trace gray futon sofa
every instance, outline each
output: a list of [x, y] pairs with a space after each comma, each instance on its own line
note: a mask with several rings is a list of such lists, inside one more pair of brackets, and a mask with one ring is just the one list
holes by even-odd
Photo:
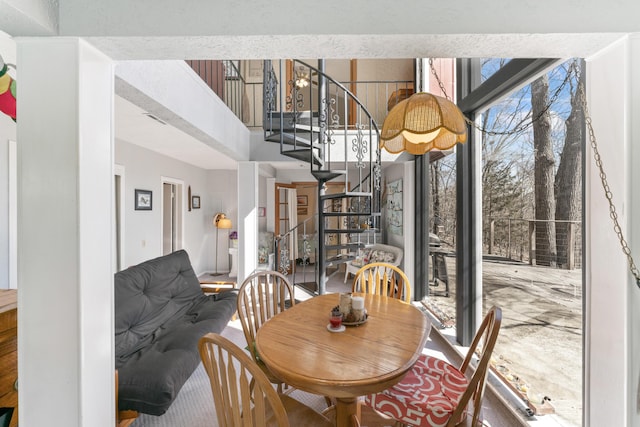
[[236, 311], [237, 291], [227, 291], [217, 294], [205, 295], [193, 270], [187, 253], [182, 249], [171, 254], [147, 261], [115, 274], [115, 366], [118, 371], [119, 388], [118, 392], [119, 410], [131, 410], [154, 415], [162, 415], [172, 403], [181, 388], [200, 362], [197, 345], [199, 338], [210, 332], [220, 333]]

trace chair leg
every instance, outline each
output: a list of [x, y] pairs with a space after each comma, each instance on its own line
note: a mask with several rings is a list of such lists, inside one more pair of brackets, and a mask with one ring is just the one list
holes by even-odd
[[369, 427], [383, 427], [388, 426], [401, 427], [405, 426], [399, 421], [393, 419], [379, 412], [373, 408], [365, 404], [361, 404], [359, 403], [359, 422], [363, 425]]
[[334, 405], [330, 405], [332, 406], [329, 406], [320, 413], [328, 419], [331, 420], [335, 423], [336, 417], [336, 408]]
[[326, 404], [327, 404], [327, 408], [328, 408], [334, 405], [334, 403], [330, 397], [326, 396], [324, 396]]

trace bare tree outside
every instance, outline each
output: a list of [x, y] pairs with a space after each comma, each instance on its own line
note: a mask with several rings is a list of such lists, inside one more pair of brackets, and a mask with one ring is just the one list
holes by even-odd
[[[567, 426], [581, 426], [582, 282], [580, 251], [582, 204], [582, 154], [584, 143], [584, 111], [577, 96], [579, 69], [574, 61], [569, 61], [503, 98], [499, 103], [483, 111], [477, 126], [481, 133], [482, 167], [483, 310], [496, 303], [509, 313], [496, 349], [495, 368], [527, 404], [539, 405], [551, 401], [551, 412]], [[450, 277], [455, 274], [456, 156], [446, 156], [431, 165], [433, 228], [442, 240]], [[450, 281], [451, 295], [445, 296], [435, 282], [430, 284], [429, 308], [441, 318], [443, 327], [454, 325], [456, 313], [455, 275]], [[505, 60], [489, 59], [494, 70], [505, 64]], [[542, 342], [554, 342], [556, 347], [545, 347]]]
[[549, 102], [549, 76], [545, 74], [533, 82], [531, 86], [531, 96], [532, 114], [536, 119], [533, 124], [535, 169], [534, 173], [535, 209], [535, 249], [536, 263], [540, 265], [556, 266], [555, 217], [555, 196], [554, 192], [555, 162], [551, 137], [551, 119], [548, 106]]
[[556, 241], [558, 265], [566, 268], [570, 267], [572, 262], [570, 249], [576, 232], [573, 222], [581, 220], [582, 186], [581, 174], [582, 158], [582, 146], [585, 120], [583, 107], [580, 100], [577, 82], [570, 81], [570, 92], [571, 112], [566, 121], [566, 132], [558, 169], [555, 179], [556, 209], [555, 213], [556, 225]]

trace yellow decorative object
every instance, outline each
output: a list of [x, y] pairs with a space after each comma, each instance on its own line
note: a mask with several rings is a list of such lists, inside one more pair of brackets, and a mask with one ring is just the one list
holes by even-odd
[[445, 98], [428, 93], [422, 92], [413, 95], [397, 104], [389, 113], [382, 126], [380, 146], [384, 148], [391, 153], [397, 153], [405, 151], [415, 155], [421, 155], [433, 149], [444, 150], [451, 149], [456, 143], [465, 143], [467, 135], [467, 127], [464, 116], [455, 104]]

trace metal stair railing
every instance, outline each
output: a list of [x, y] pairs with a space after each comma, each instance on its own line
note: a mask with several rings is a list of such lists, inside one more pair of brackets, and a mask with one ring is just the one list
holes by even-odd
[[[315, 221], [319, 213], [317, 213], [293, 227], [283, 234], [276, 236], [274, 240], [274, 248], [276, 256], [275, 264], [278, 271], [286, 276], [291, 275], [291, 283], [295, 286], [301, 286], [312, 292], [314, 292], [309, 281], [306, 280], [307, 268], [310, 264], [311, 254], [314, 250], [317, 251], [317, 245], [313, 245], [314, 241], [309, 239], [310, 235], [307, 230], [310, 221]], [[293, 254], [290, 245], [290, 240], [297, 237], [293, 237], [301, 228], [302, 249], [298, 248], [297, 252]], [[318, 263], [313, 263], [313, 287], [316, 287], [316, 282]], [[303, 262], [299, 263], [302, 267], [299, 272], [298, 258]], [[301, 273], [304, 281], [298, 280]], [[317, 259], [317, 252], [314, 251], [315, 259]], [[312, 250], [312, 246], [316, 248]]]
[[[310, 163], [311, 172], [318, 180], [327, 181], [340, 177], [346, 182], [363, 182], [366, 175], [379, 176], [380, 152], [378, 145], [379, 129], [368, 110], [349, 89], [317, 68], [298, 60], [292, 60], [287, 79], [287, 62], [283, 60], [275, 61], [276, 68], [271, 60], [266, 60], [264, 64], [264, 100], [263, 104], [265, 141], [280, 142], [280, 150], [282, 154]], [[371, 189], [361, 191], [370, 193]]]
[[[264, 64], [264, 124], [265, 140], [280, 143], [280, 153], [309, 163], [311, 172], [318, 181], [318, 235], [316, 271], [317, 292], [321, 294], [325, 292], [328, 268], [337, 266], [352, 258], [351, 253], [356, 244], [349, 241], [349, 234], [365, 231], [360, 226], [361, 216], [367, 216], [367, 226], [378, 225], [380, 217], [380, 191], [381, 171], [378, 126], [363, 104], [343, 85], [324, 73], [324, 60], [319, 60], [317, 69], [299, 60], [277, 61], [275, 68], [272, 62], [267, 60]], [[292, 270], [287, 239], [280, 239], [279, 268], [287, 271]], [[344, 183], [344, 191], [337, 194], [326, 194], [325, 183], [339, 180]], [[339, 210], [335, 210], [336, 205], [342, 206]]]

